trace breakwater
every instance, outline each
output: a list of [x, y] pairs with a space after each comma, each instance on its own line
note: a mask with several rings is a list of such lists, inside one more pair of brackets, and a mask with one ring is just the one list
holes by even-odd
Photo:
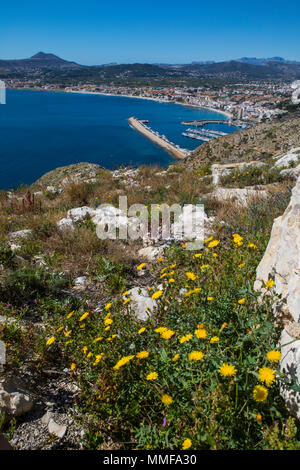
[[166, 139], [165, 136], [162, 136], [155, 132], [148, 126], [143, 122], [131, 116], [128, 120], [130, 125], [135, 129], [172, 155], [176, 158], [180, 159], [184, 159], [190, 152], [185, 149], [183, 149]]

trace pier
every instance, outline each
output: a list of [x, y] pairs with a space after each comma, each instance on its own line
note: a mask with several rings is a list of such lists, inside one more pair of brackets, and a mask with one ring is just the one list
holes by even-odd
[[149, 127], [144, 124], [145, 120], [139, 120], [131, 116], [128, 120], [130, 125], [135, 129], [155, 143], [176, 158], [180, 159], [184, 159], [190, 152], [186, 150], [181, 148], [168, 140], [165, 136], [162, 136], [155, 132]]
[[180, 123], [183, 125], [191, 125], [200, 126], [211, 123], [215, 123], [219, 124], [219, 123], [223, 124], [227, 124], [229, 123], [228, 120], [196, 120], [192, 121], [184, 121]]

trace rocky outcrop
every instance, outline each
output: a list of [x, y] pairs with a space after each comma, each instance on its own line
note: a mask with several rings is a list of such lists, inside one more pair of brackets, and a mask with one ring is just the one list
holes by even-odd
[[234, 201], [238, 205], [243, 206], [247, 206], [250, 200], [256, 200], [260, 198], [266, 198], [268, 194], [266, 190], [259, 190], [252, 187], [240, 188], [223, 188], [219, 187], [210, 195], [213, 197], [221, 201], [224, 200], [230, 200]]
[[22, 415], [28, 412], [32, 409], [33, 403], [28, 393], [23, 391], [23, 386], [15, 379], [6, 380], [2, 379], [0, 382], [0, 410], [10, 415], [17, 417]]
[[[292, 196], [289, 204], [283, 215], [275, 219], [270, 238], [266, 251], [257, 269], [257, 280], [254, 287], [258, 290], [263, 289], [264, 282], [272, 278], [275, 282], [275, 290], [281, 300], [275, 305], [275, 314], [283, 316], [284, 322], [284, 329], [281, 336], [280, 342], [282, 355], [281, 370], [285, 372], [290, 380], [294, 384], [300, 385], [300, 176], [292, 192]], [[282, 387], [282, 394], [290, 410], [300, 419], [300, 393], [287, 387]]]

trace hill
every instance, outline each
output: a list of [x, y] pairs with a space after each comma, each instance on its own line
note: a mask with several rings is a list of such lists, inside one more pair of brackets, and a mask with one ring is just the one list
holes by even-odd
[[261, 123], [253, 127], [239, 131], [212, 141], [203, 144], [197, 148], [183, 163], [189, 167], [195, 169], [199, 168], [207, 164], [216, 162], [221, 163], [229, 163], [243, 161], [259, 160], [266, 157], [278, 155], [283, 152], [294, 146], [299, 146], [300, 138], [300, 113], [295, 113], [274, 121], [265, 123]]

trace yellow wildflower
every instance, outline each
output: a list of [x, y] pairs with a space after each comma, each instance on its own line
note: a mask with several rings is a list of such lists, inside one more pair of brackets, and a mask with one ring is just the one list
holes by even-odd
[[191, 340], [193, 336], [192, 334], [188, 334], [184, 336], [182, 336], [179, 340], [179, 341], [182, 345], [185, 342], [190, 341], [190, 338]]
[[138, 266], [137, 267], [136, 269], [139, 270], [143, 269], [146, 265], [146, 263], [142, 263]]
[[70, 368], [72, 371], [75, 370], [76, 366], [75, 362], [74, 364], [73, 362], [70, 367]]
[[214, 299], [214, 297], [207, 297], [207, 301], [213, 301]]
[[189, 280], [193, 280], [197, 279], [197, 276], [193, 273], [191, 272], [187, 272], [186, 275]]
[[142, 334], [146, 329], [147, 328], [143, 327], [139, 329], [138, 334]]
[[106, 325], [107, 326], [112, 324], [113, 322], [114, 321], [110, 318], [106, 318], [104, 321], [104, 325]]
[[254, 387], [253, 392], [253, 396], [254, 400], [258, 402], [262, 402], [266, 400], [268, 396], [268, 391], [266, 387], [259, 385], [258, 385]]
[[238, 300], [238, 304], [242, 304], [245, 303], [246, 299], [244, 298], [242, 298]]
[[192, 441], [188, 438], [184, 440], [182, 447], [183, 450], [185, 450], [189, 449], [192, 445]]
[[188, 357], [190, 360], [197, 361], [202, 361], [204, 357], [204, 353], [200, 351], [191, 351], [193, 352], [189, 353]]
[[142, 352], [138, 352], [136, 355], [137, 358], [139, 359], [143, 359], [148, 357], [149, 356], [149, 352], [147, 351], [140, 351]]
[[236, 376], [237, 370], [234, 366], [227, 363], [223, 363], [221, 367], [220, 365], [219, 371], [220, 375], [221, 375], [224, 377]]
[[272, 280], [268, 280], [266, 283], [266, 287], [271, 288], [274, 286], [275, 282]]
[[129, 291], [127, 291], [122, 294], [123, 297], [128, 295]]
[[165, 339], [169, 339], [176, 333], [172, 330], [167, 329], [167, 330], [162, 332], [161, 335], [162, 338]]
[[150, 381], [155, 380], [158, 378], [158, 374], [155, 372], [151, 372], [147, 375], [146, 380]]
[[132, 355], [129, 355], [131, 356], [125, 356], [120, 359], [113, 368], [114, 370], [118, 370], [118, 369], [126, 364], [130, 361], [136, 356]]
[[212, 240], [213, 240], [213, 236], [210, 237], [203, 242], [206, 244]]
[[279, 362], [281, 358], [281, 352], [277, 350], [272, 350], [267, 353], [267, 359], [273, 362]]
[[177, 355], [176, 353], [172, 359], [173, 362], [177, 362], [179, 359], [179, 355], [177, 352]]
[[109, 310], [112, 305], [112, 303], [107, 303], [104, 308], [106, 309], [104, 310]]
[[124, 300], [123, 305], [125, 305], [131, 301], [131, 298], [126, 298], [128, 299]]
[[266, 367], [262, 367], [264, 368], [260, 368], [258, 372], [258, 377], [261, 382], [263, 382], [268, 386], [272, 385], [275, 381], [275, 372], [273, 369]]
[[152, 294], [152, 299], [158, 299], [160, 296], [161, 298], [161, 296], [163, 292], [162, 290], [160, 290], [156, 291], [156, 292]]
[[207, 333], [206, 329], [202, 328], [198, 328], [200, 329], [195, 330], [195, 334], [198, 339], [206, 339], [207, 335]]
[[55, 341], [55, 337], [52, 337], [48, 339], [46, 343], [47, 346], [49, 346]]
[[165, 394], [163, 395], [162, 395], [161, 399], [162, 403], [166, 405], [170, 405], [173, 401], [173, 400], [169, 395]]
[[215, 336], [214, 336], [210, 339], [210, 343], [213, 344], [219, 341], [219, 337]]
[[74, 315], [74, 311], [71, 311], [67, 316], [66, 318], [68, 319], [72, 317]]
[[220, 242], [218, 240], [214, 240], [212, 241], [208, 244], [208, 248], [213, 248], [217, 246]]

